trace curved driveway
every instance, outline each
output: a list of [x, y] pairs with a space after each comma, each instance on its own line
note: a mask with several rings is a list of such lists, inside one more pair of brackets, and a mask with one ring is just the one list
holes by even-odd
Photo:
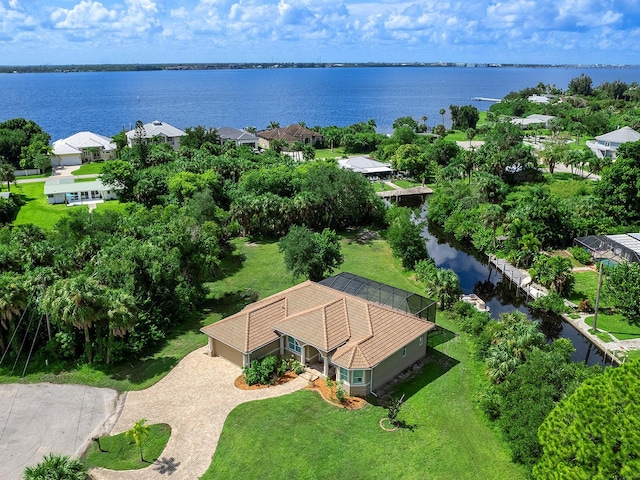
[[170, 476], [171, 480], [194, 480], [203, 474], [209, 466], [217, 445], [226, 417], [233, 408], [244, 402], [283, 395], [307, 386], [307, 380], [299, 377], [283, 385], [257, 390], [240, 390], [234, 387], [233, 382], [242, 373], [240, 368], [219, 357], [209, 357], [207, 347], [203, 347], [189, 354], [160, 382], [142, 391], [128, 393], [121, 415], [110, 434], [118, 434], [131, 428], [136, 421], [146, 417], [148, 424], [167, 423], [173, 428], [168, 443], [158, 462], [143, 469], [128, 471], [113, 471], [100, 468], [90, 471], [96, 480], [160, 479]]

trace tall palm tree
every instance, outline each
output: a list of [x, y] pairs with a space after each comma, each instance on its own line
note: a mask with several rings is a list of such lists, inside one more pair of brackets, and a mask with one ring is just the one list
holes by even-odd
[[481, 220], [485, 226], [491, 227], [493, 234], [493, 250], [495, 253], [496, 247], [496, 233], [497, 229], [500, 224], [504, 219], [505, 215], [503, 210], [501, 206], [497, 204], [490, 204], [481, 212]]
[[453, 270], [440, 268], [433, 268], [428, 270], [422, 280], [425, 285], [426, 294], [439, 300], [441, 311], [450, 306], [458, 300], [462, 292], [459, 284], [459, 280], [457, 274]]
[[42, 461], [33, 466], [26, 467], [23, 473], [23, 480], [87, 480], [91, 478], [87, 472], [87, 467], [82, 461], [68, 456], [51, 453], [44, 456]]
[[103, 310], [108, 324], [109, 333], [107, 343], [106, 364], [110, 364], [111, 360], [111, 353], [114, 337], [123, 337], [135, 325], [136, 321], [137, 306], [135, 298], [127, 292], [121, 289], [112, 289], [105, 292], [103, 300], [104, 306]]
[[9, 163], [3, 162], [1, 157], [0, 160], [0, 181], [7, 181], [7, 188], [10, 193], [10, 183], [15, 181], [15, 173], [14, 175], [15, 170], [14, 166]]
[[439, 111], [440, 116], [441, 114], [442, 120], [442, 125], [444, 125], [445, 121], [444, 116], [446, 112], [445, 108], [441, 108]]
[[9, 341], [13, 335], [16, 327], [14, 320], [20, 316], [27, 306], [27, 300], [28, 296], [24, 286], [23, 278], [20, 275], [13, 272], [3, 272], [0, 276], [0, 326], [3, 328], [0, 331], [0, 352], [4, 353], [9, 347]]
[[90, 364], [93, 360], [93, 356], [90, 329], [100, 316], [103, 303], [102, 295], [105, 288], [94, 279], [84, 274], [81, 274], [75, 277], [58, 280], [50, 287], [46, 291], [41, 303], [43, 309], [49, 312], [55, 321], [59, 321], [83, 330], [85, 339], [85, 353]]
[[280, 128], [280, 123], [272, 120], [271, 122], [270, 120], [268, 127], [267, 125], [267, 130], [274, 130]]

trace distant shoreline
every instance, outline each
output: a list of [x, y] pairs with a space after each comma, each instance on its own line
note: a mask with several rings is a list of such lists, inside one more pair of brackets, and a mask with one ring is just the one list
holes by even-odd
[[315, 63], [295, 63], [253, 62], [251, 63], [214, 63], [126, 64], [59, 65], [5, 66], [0, 66], [0, 73], [12, 74], [27, 73], [68, 73], [91, 72], [118, 72], [141, 71], [178, 70], [228, 70], [251, 69], [279, 69], [302, 68], [359, 68], [382, 67], [463, 68], [544, 68], [573, 69], [639, 69], [640, 65], [616, 65], [594, 64], [590, 65], [574, 64], [513, 64], [491, 63], [451, 62], [409, 62], [395, 63], [373, 62]]

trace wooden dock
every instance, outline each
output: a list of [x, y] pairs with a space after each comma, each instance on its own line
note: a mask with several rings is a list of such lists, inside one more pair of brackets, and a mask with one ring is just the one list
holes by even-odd
[[495, 255], [490, 254], [488, 258], [489, 260], [489, 268], [493, 267], [519, 289], [523, 291], [526, 295], [534, 300], [548, 294], [547, 288], [533, 283], [529, 273], [525, 270], [520, 269], [514, 266], [505, 260], [497, 258]]
[[377, 192], [378, 196], [385, 199], [398, 199], [403, 197], [422, 196], [431, 195], [434, 191], [430, 188], [422, 186], [416, 186], [412, 187], [403, 189], [397, 189]]

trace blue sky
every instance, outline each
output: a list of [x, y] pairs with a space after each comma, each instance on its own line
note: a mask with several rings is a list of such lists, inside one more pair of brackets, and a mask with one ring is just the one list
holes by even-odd
[[440, 61], [513, 63], [640, 64], [640, 0], [522, 0], [514, 1], [476, 0], [383, 1], [343, 0], [124, 0], [0, 0], [0, 65], [125, 63], [236, 62], [435, 62]]

